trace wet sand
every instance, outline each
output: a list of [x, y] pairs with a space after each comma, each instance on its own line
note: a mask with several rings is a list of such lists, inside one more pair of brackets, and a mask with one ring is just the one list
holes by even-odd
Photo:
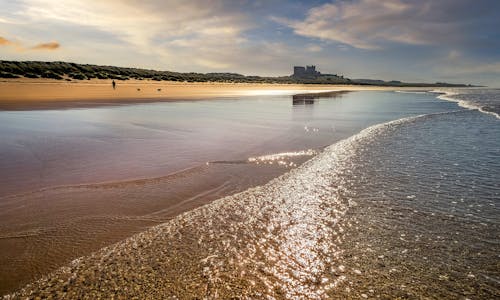
[[52, 109], [79, 107], [89, 107], [103, 105], [113, 105], [150, 102], [206, 99], [218, 97], [227, 97], [257, 95], [274, 94], [278, 93], [289, 94], [311, 91], [328, 91], [341, 90], [350, 91], [373, 90], [416, 90], [420, 88], [410, 88], [340, 85], [322, 85], [270, 84], [218, 83], [161, 82], [149, 80], [139, 80], [117, 81], [116, 89], [112, 89], [111, 80], [96, 80], [98, 79], [80, 81], [76, 80], [70, 82], [45, 79], [5, 79], [0, 81], [0, 110], [7, 110]]
[[[103, 247], [119, 241], [153, 226], [167, 221], [179, 214], [209, 203], [214, 200], [245, 190], [250, 187], [263, 184], [289, 170], [314, 155], [315, 151], [310, 150], [305, 153], [296, 153], [284, 164], [265, 164], [275, 159], [275, 155], [249, 158], [245, 161], [246, 155], [238, 156], [241, 160], [217, 161], [200, 164], [164, 176], [139, 179], [103, 182], [97, 178], [98, 174], [93, 175], [94, 184], [67, 184], [52, 186], [26, 190], [21, 187], [13, 194], [0, 195], [0, 266], [0, 294], [11, 292], [53, 271], [78, 257], [87, 255]], [[288, 137], [284, 140], [279, 139], [272, 145], [259, 146], [257, 153], [269, 153], [273, 147], [286, 147]], [[308, 147], [297, 139], [292, 139], [296, 147]], [[184, 156], [167, 156], [166, 158], [186, 160]], [[216, 157], [227, 158], [232, 156], [225, 152]], [[58, 172], [68, 176], [70, 172], [60, 168]], [[148, 148], [145, 140], [141, 139], [141, 148]], [[244, 136], [244, 131], [239, 131], [233, 126], [233, 130]], [[181, 144], [187, 141], [175, 139], [175, 143]], [[292, 103], [291, 97], [281, 102]], [[210, 147], [206, 144], [202, 151], [208, 151]], [[203, 144], [198, 136], [194, 141]], [[163, 166], [164, 174], [170, 169]], [[140, 151], [144, 157], [148, 152]], [[173, 144], [164, 146], [172, 149]], [[246, 145], [251, 142], [245, 138]], [[238, 101], [239, 105], [243, 105], [243, 101]], [[62, 158], [68, 154], [59, 154]]]
[[152, 299], [173, 297], [182, 299], [247, 297], [254, 298], [274, 297], [280, 300], [295, 297], [324, 298], [329, 291], [344, 280], [343, 269], [336, 259], [340, 254], [338, 233], [342, 231], [344, 226], [339, 221], [347, 206], [346, 198], [341, 197], [342, 188], [327, 189], [330, 180], [346, 170], [348, 154], [353, 150], [349, 140], [335, 145], [339, 152], [322, 153], [298, 168], [264, 185], [216, 201], [202, 207], [180, 215], [169, 221], [112, 246], [103, 249], [85, 258], [76, 260], [69, 265], [46, 277], [14, 295], [13, 298], [34, 297], [52, 297], [61, 299], [134, 298]]
[[[12, 291], [55, 270], [75, 258], [89, 254], [103, 247], [119, 241], [153, 226], [167, 221], [180, 214], [225, 196], [240, 192], [250, 187], [263, 184], [289, 170], [289, 168], [254, 164], [218, 164], [196, 167], [166, 176], [148, 179], [97, 184], [50, 188], [35, 192], [5, 197], [1, 198], [0, 207], [0, 262], [0, 294]], [[299, 164], [304, 158], [294, 160]]]

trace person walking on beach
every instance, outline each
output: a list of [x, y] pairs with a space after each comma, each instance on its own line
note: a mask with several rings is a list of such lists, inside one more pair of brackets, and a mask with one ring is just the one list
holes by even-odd
[[112, 84], [113, 89], [116, 89], [116, 83], [113, 79]]

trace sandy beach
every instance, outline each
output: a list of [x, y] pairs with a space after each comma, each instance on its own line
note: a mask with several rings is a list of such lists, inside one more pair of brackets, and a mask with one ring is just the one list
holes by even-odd
[[[355, 93], [339, 93], [339, 98], [327, 98], [308, 105], [303, 104], [295, 105], [292, 96], [279, 94], [270, 96], [218, 98], [206, 101], [183, 101], [120, 106], [102, 106], [90, 109], [70, 109], [72, 105], [81, 105], [81, 102], [58, 102], [70, 105], [61, 110], [3, 111], [2, 147], [0, 169], [4, 176], [0, 181], [0, 251], [4, 254], [0, 260], [0, 294], [12, 291], [55, 270], [75, 258], [87, 255], [104, 247], [212, 201], [263, 184], [283, 174], [308, 159], [324, 146], [349, 135], [366, 126], [364, 117], [360, 122], [345, 122], [352, 110], [364, 102], [363, 92]], [[257, 93], [295, 92], [287, 85], [280, 90], [243, 89], [241, 85], [215, 85], [211, 89], [209, 84], [205, 90], [219, 93], [240, 86], [240, 92]], [[281, 159], [273, 164], [260, 163], [256, 157], [285, 152], [310, 149], [310, 154]], [[53, 90], [64, 89], [61, 83], [37, 83]], [[178, 90], [187, 93], [194, 84], [177, 84]], [[113, 90], [109, 83], [97, 85], [103, 90]], [[311, 124], [311, 130], [307, 131], [303, 124]], [[341, 105], [347, 102], [358, 105], [351, 106]], [[28, 104], [48, 103], [32, 101]], [[53, 103], [45, 108], [56, 108]], [[77, 83], [71, 89], [81, 88]], [[91, 100], [84, 103], [95, 105]], [[371, 123], [380, 122], [372, 118]], [[336, 124], [335, 130], [330, 126]]]
[[[0, 294], [13, 290], [56, 269], [76, 257], [83, 256], [199, 206], [264, 183], [286, 172], [289, 168], [246, 164], [204, 164], [208, 160], [245, 159], [253, 154], [270, 154], [301, 147], [317, 149], [340, 138], [345, 130], [352, 130], [350, 125], [337, 128], [340, 135], [334, 137], [325, 129], [314, 144], [301, 124], [297, 136], [291, 133], [275, 135], [277, 128], [284, 130], [293, 123], [294, 118], [313, 118], [308, 114], [314, 105], [294, 107], [291, 95], [311, 92], [334, 91], [391, 90], [386, 87], [330, 85], [301, 85], [163, 82], [143, 80], [116, 81], [116, 90], [112, 86], [111, 80], [65, 81], [42, 79], [0, 80], [0, 110], [9, 115], [11, 110], [23, 120], [29, 120], [29, 132], [33, 131], [33, 139], [25, 140], [31, 134], [23, 131], [25, 121], [5, 120], [6, 127], [4, 132], [1, 171], [10, 175], [0, 179], [0, 251], [4, 254], [0, 261]], [[127, 108], [115, 106], [140, 103], [183, 101], [181, 100], [210, 100], [210, 108], [200, 101], [189, 104], [189, 109], [183, 110], [173, 103], [162, 103], [177, 108], [174, 113], [166, 108], [156, 107], [157, 115], [133, 106]], [[267, 131], [268, 121], [276, 122], [283, 111], [290, 113], [283, 120], [292, 120], [291, 124], [283, 123]], [[255, 119], [267, 115], [259, 126], [242, 129], [231, 123], [235, 117], [238, 123], [257, 124]], [[71, 108], [100, 107], [84, 117]], [[113, 116], [120, 108], [138, 110], [137, 114], [126, 113], [121, 117]], [[218, 121], [227, 120], [216, 127], [220, 130], [204, 135], [203, 127], [214, 127]], [[232, 151], [221, 151], [211, 143], [236, 148]], [[234, 107], [220, 99], [226, 98], [240, 99]], [[245, 119], [241, 112], [259, 110]], [[310, 156], [304, 156], [293, 162], [299, 164]], [[235, 137], [227, 140], [216, 138], [220, 135]], [[58, 132], [62, 123], [65, 129], [61, 137]], [[81, 118], [81, 122], [73, 125], [73, 120]], [[45, 125], [31, 123], [38, 119]], [[274, 103], [281, 103], [285, 106], [273, 107]], [[218, 115], [218, 106], [225, 116]], [[54, 121], [54, 128], [45, 127]], [[192, 137], [188, 132], [200, 132]]]
[[[494, 223], [478, 226], [475, 221], [466, 226], [459, 222], [451, 224], [431, 210], [423, 215], [420, 210], [431, 206], [417, 199], [432, 199], [434, 183], [443, 180], [439, 171], [426, 172], [429, 167], [442, 168], [425, 154], [436, 153], [432, 137], [420, 138], [420, 133], [429, 133], [444, 118], [454, 119], [476, 113], [460, 110], [456, 103], [439, 99], [432, 93], [397, 93], [371, 90], [404, 90], [399, 88], [365, 86], [178, 83], [139, 81], [118, 82], [114, 91], [110, 81], [68, 82], [23, 80], [2, 82], [0, 149], [0, 188], [0, 293], [11, 299], [31, 297], [67, 299], [82, 298], [225, 298], [236, 297], [288, 299], [293, 298], [364, 298], [368, 295], [412, 297], [437, 295], [481, 295], [488, 299], [499, 289], [485, 278], [471, 282], [471, 277], [484, 271], [495, 274], [489, 263], [497, 251], [489, 242], [497, 231]], [[480, 245], [485, 255], [475, 258], [474, 268], [445, 260], [464, 261], [463, 245]], [[449, 229], [480, 240], [453, 237], [454, 241], [441, 239]], [[408, 170], [424, 169], [411, 176], [397, 171], [413, 162], [417, 165]], [[443, 285], [434, 279], [449, 277], [453, 285]], [[451, 177], [449, 186], [442, 194], [456, 188], [456, 179]], [[386, 169], [398, 156], [402, 161], [391, 169]], [[433, 151], [418, 149], [426, 140]], [[428, 245], [454, 246], [438, 251]], [[489, 207], [495, 196], [482, 196]], [[482, 128], [495, 129], [489, 118]], [[398, 237], [415, 236], [417, 240], [391, 239]], [[456, 122], [445, 126], [467, 126], [466, 122]], [[404, 215], [408, 227], [397, 224]], [[424, 176], [420, 181], [400, 180]], [[473, 208], [467, 205], [463, 213], [469, 214]], [[493, 157], [483, 166], [494, 166]], [[380, 197], [386, 204], [371, 203]], [[429, 269], [427, 258], [437, 267]], [[471, 147], [456, 147], [441, 152]], [[386, 198], [385, 191], [395, 194]], [[397, 287], [409, 286], [403, 291]]]
[[113, 89], [111, 80], [81, 80], [65, 81], [46, 79], [2, 79], [0, 83], [0, 110], [7, 110], [52, 109], [56, 108], [87, 107], [105, 105], [110, 105], [180, 100], [199, 100], [220, 97], [227, 97], [274, 94], [290, 94], [308, 91], [331, 91], [340, 90], [351, 91], [374, 90], [418, 90], [430, 88], [414, 88], [344, 85], [326, 85], [270, 84], [222, 83], [199, 83], [139, 80], [116, 81], [116, 89]]
[[500, 1], [414, 1], [406, 0], [258, 1], [84, 0], [62, 1], [2, 1], [0, 39], [0, 299], [273, 299], [500, 299], [500, 38]]

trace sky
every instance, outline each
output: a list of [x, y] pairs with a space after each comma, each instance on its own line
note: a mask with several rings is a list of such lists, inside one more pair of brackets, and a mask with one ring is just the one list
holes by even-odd
[[58, 61], [145, 68], [183, 72], [233, 72], [249, 75], [272, 76], [290, 75], [294, 65], [314, 65], [323, 73], [340, 74], [350, 78], [364, 78], [418, 82], [446, 82], [480, 84], [500, 87], [500, 0], [311, 0], [307, 1], [289, 0], [246, 1], [239, 0], [0, 0], [0, 59]]

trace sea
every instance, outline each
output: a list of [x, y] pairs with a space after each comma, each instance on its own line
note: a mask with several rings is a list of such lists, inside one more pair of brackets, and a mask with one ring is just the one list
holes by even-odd
[[362, 299], [382, 298], [492, 299], [500, 297], [500, 89], [470, 88], [462, 89], [383, 91], [260, 95], [220, 99], [57, 110], [0, 112], [0, 253], [0, 286], [2, 293], [11, 293], [31, 282], [35, 282], [9, 297], [33, 296], [66, 298], [97, 297], [183, 298]]

